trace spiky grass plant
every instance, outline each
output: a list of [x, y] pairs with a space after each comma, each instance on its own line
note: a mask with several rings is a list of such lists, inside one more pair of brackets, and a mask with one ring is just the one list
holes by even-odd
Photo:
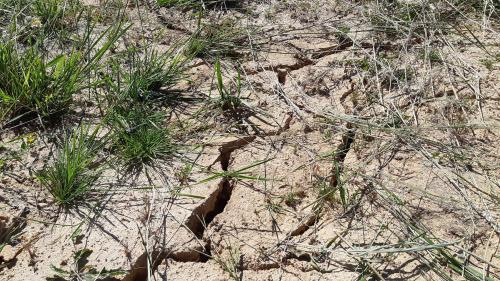
[[153, 166], [155, 161], [168, 158], [174, 155], [176, 151], [176, 147], [173, 142], [169, 130], [165, 127], [163, 114], [153, 112], [139, 105], [132, 108], [116, 107], [111, 114], [108, 121], [112, 128], [113, 132], [114, 146], [124, 164], [131, 169], [139, 169], [144, 166]]
[[128, 94], [135, 99], [152, 99], [158, 96], [158, 92], [161, 88], [168, 89], [175, 85], [182, 79], [188, 58], [181, 55], [177, 54], [175, 49], [171, 49], [166, 52], [161, 54], [157, 51], [153, 50], [146, 50], [143, 57], [138, 57], [137, 52], [132, 52], [131, 57], [131, 66], [128, 73], [125, 75], [125, 79], [128, 85]]
[[43, 118], [48, 117], [67, 110], [73, 95], [81, 87], [79, 83], [81, 79], [80, 74], [79, 63], [82, 55], [76, 52], [66, 56], [60, 56], [48, 62], [44, 58], [34, 47], [25, 52], [21, 53], [16, 49], [14, 43], [0, 44], [0, 90], [1, 106], [3, 110], [3, 114], [10, 114], [14, 115], [35, 112]]
[[33, 13], [37, 17], [41, 24], [45, 27], [46, 31], [52, 30], [61, 30], [67, 28], [70, 21], [74, 17], [81, 11], [81, 5], [79, 1], [73, 0], [34, 0], [32, 5]]
[[79, 0], [0, 0], [0, 25], [9, 37], [16, 38], [20, 42], [32, 44], [40, 37], [46, 40], [50, 37], [64, 38], [67, 39], [70, 35], [70, 31], [74, 31], [79, 22], [80, 24], [84, 9]]
[[[180, 54], [177, 48], [173, 47], [165, 52], [161, 53], [148, 47], [143, 53], [136, 49], [129, 50], [124, 58], [116, 60], [112, 65], [112, 73], [107, 81], [107, 85], [113, 95], [107, 95], [108, 102], [112, 104], [127, 102], [138, 102], [140, 103], [158, 101], [162, 101], [172, 98], [166, 93], [178, 83], [185, 78], [185, 71], [190, 60], [190, 57]], [[125, 60], [129, 67], [124, 70], [120, 66]]]
[[80, 43], [83, 49], [75, 47], [69, 54], [62, 54], [50, 60], [46, 54], [34, 46], [25, 51], [14, 41], [0, 42], [0, 108], [2, 112], [0, 116], [0, 121], [4, 121], [8, 117], [15, 119], [23, 116], [35, 113], [42, 119], [49, 119], [49, 117], [56, 117], [67, 111], [73, 100], [74, 95], [87, 87], [90, 72], [98, 67], [99, 62], [104, 55], [126, 30], [121, 23], [108, 29], [95, 39], [90, 35], [93, 31], [92, 27], [88, 28]]
[[58, 204], [64, 207], [76, 206], [79, 202], [86, 200], [87, 196], [95, 189], [94, 185], [99, 177], [102, 170], [101, 166], [98, 162], [97, 155], [100, 145], [97, 139], [97, 129], [91, 133], [88, 126], [83, 126], [78, 129], [72, 131], [69, 135], [65, 136], [60, 147], [57, 152], [54, 161], [51, 166], [39, 172], [37, 177], [41, 184], [53, 197]]
[[236, 57], [241, 54], [240, 52], [243, 46], [247, 44], [248, 34], [244, 29], [237, 27], [237, 23], [233, 20], [225, 20], [221, 22], [202, 25], [200, 22], [198, 28], [189, 39], [186, 50], [186, 54], [202, 58], [209, 58], [213, 59], [219, 57]]

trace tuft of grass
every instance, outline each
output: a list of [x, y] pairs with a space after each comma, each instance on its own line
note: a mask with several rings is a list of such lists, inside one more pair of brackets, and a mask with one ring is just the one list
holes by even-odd
[[0, 0], [0, 26], [6, 31], [5, 35], [15, 38], [20, 42], [27, 43], [33, 43], [37, 41], [44, 41], [49, 37], [68, 38], [70, 31], [74, 31], [81, 18], [80, 18], [84, 9], [79, 0]]
[[202, 58], [232, 57], [238, 57], [242, 48], [247, 42], [247, 38], [248, 36], [245, 30], [237, 27], [237, 23], [233, 20], [224, 20], [222, 22], [200, 26], [196, 32], [191, 36], [187, 44], [186, 54]]
[[139, 168], [144, 165], [152, 166], [156, 160], [165, 159], [174, 155], [176, 151], [176, 146], [173, 142], [169, 130], [165, 128], [165, 124], [163, 122], [164, 114], [151, 112], [144, 108], [137, 106], [131, 109], [127, 108], [115, 108], [110, 117], [109, 122], [112, 127], [114, 147], [116, 149], [124, 163], [130, 168]]
[[29, 212], [28, 208], [24, 208], [20, 214], [19, 214], [10, 221], [5, 217], [0, 217], [0, 255], [6, 245], [11, 245], [19, 243], [22, 232], [26, 225], [26, 217]]
[[282, 197], [283, 202], [289, 207], [295, 208], [300, 204], [302, 200], [305, 196], [305, 194], [302, 190], [301, 192], [289, 192], [287, 193], [283, 196]]
[[190, 60], [190, 57], [180, 54], [175, 47], [163, 53], [150, 49], [146, 49], [143, 55], [140, 55], [138, 51], [134, 49], [128, 51], [126, 59], [129, 66], [126, 71], [122, 71], [120, 66], [121, 60], [115, 61], [112, 67], [113, 72], [112, 77], [107, 78], [107, 85], [115, 94], [111, 103], [159, 101], [170, 98], [165, 94], [180, 81], [185, 78], [185, 74], [186, 67]]
[[190, 176], [193, 170], [194, 164], [192, 163], [187, 163], [175, 173], [175, 175], [179, 182], [181, 186], [187, 186], [190, 180]]
[[33, 9], [33, 13], [44, 27], [45, 30], [51, 32], [55, 30], [61, 30], [66, 29], [71, 20], [80, 13], [82, 7], [79, 1], [73, 0], [35, 0], [32, 5]]
[[90, 133], [88, 126], [82, 126], [77, 130], [73, 130], [69, 135], [65, 136], [61, 146], [52, 165], [38, 173], [37, 177], [43, 187], [48, 190], [58, 204], [64, 207], [69, 207], [74, 206], [80, 202], [86, 200], [88, 196], [94, 189], [94, 185], [100, 175], [101, 171], [97, 157], [98, 149], [100, 145], [96, 137], [98, 129]]
[[72, 100], [73, 95], [78, 91], [80, 87], [79, 83], [81, 79], [79, 67], [79, 62], [81, 59], [81, 54], [77, 52], [73, 53], [68, 56], [61, 55], [47, 63], [44, 57], [34, 48], [30, 48], [27, 52], [21, 53], [14, 47], [14, 43], [9, 42], [5, 44], [0, 43], [0, 95], [1, 101], [0, 105], [3, 111], [3, 117], [8, 114], [15, 115], [24, 113], [36, 112], [40, 117], [45, 118], [62, 113], [67, 110]]
[[224, 245], [229, 249], [229, 253], [225, 255], [215, 252], [212, 257], [221, 268], [225, 272], [229, 275], [229, 279], [237, 281], [242, 280], [241, 273], [242, 268], [241, 267], [242, 257], [240, 252], [238, 248], [233, 248], [230, 242], [224, 242], [228, 245]]
[[35, 47], [31, 47], [24, 51], [14, 41], [0, 42], [0, 108], [2, 112], [0, 116], [0, 122], [9, 117], [14, 119], [34, 113], [42, 119], [51, 119], [59, 116], [68, 111], [75, 94], [87, 87], [88, 76], [93, 69], [97, 68], [100, 61], [103, 56], [123, 34], [129, 28], [123, 28], [121, 23], [109, 28], [92, 41], [90, 34], [94, 28], [88, 28], [80, 45], [87, 47], [82, 50], [76, 47], [68, 54], [61, 54], [49, 60], [46, 54]]
[[[343, 182], [341, 180], [341, 169], [340, 164], [335, 160], [333, 164], [332, 174], [330, 180], [321, 177], [317, 177], [313, 185], [313, 187], [316, 191], [318, 195], [315, 204], [315, 209], [319, 210], [322, 209], [325, 203], [334, 204], [340, 202], [345, 210], [350, 203], [348, 192], [345, 187]], [[339, 196], [337, 197], [336, 193], [338, 190]]]
[[318, 203], [317, 208], [321, 208], [325, 203], [335, 204], [334, 203], [338, 202], [338, 200], [335, 195], [336, 188], [331, 186], [326, 179], [322, 179], [318, 178], [313, 184], [313, 188], [316, 190], [318, 199], [317, 202]]

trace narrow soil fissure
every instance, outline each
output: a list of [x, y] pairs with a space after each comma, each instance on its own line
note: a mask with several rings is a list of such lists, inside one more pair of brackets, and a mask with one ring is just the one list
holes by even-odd
[[272, 71], [276, 73], [277, 75], [278, 81], [281, 85], [285, 85], [287, 76], [290, 72], [295, 71], [314, 64], [314, 61], [303, 57], [296, 57], [298, 61], [295, 64], [291, 65], [282, 65], [266, 67], [263, 68], [264, 71]]
[[242, 148], [247, 145], [254, 141], [256, 138], [256, 136], [247, 136], [239, 138], [233, 141], [228, 142], [222, 145], [219, 149], [219, 155], [212, 164], [208, 166], [209, 170], [215, 163], [219, 162], [223, 171], [227, 171], [229, 167], [232, 152], [238, 149]]
[[[121, 281], [146, 281], [149, 274], [156, 271], [159, 265], [166, 259], [170, 259], [180, 262], [207, 262], [211, 256], [211, 244], [208, 240], [203, 248], [195, 249], [189, 249], [172, 252], [165, 250], [156, 250], [148, 256], [148, 252], [143, 253], [136, 261], [132, 267], [132, 269]], [[223, 212], [231, 197], [234, 186], [234, 182], [229, 178], [222, 178], [215, 191], [211, 193], [207, 199], [195, 208], [185, 222], [185, 226], [195, 235], [197, 239], [203, 239], [205, 231], [209, 225], [219, 214]], [[249, 144], [257, 137], [249, 136], [226, 143], [219, 148], [220, 155], [214, 163], [219, 162], [223, 171], [228, 171], [232, 152]]]
[[343, 134], [341, 143], [338, 147], [335, 153], [335, 161], [336, 165], [332, 169], [332, 175], [330, 181], [330, 186], [333, 188], [337, 188], [339, 181], [338, 176], [343, 173], [344, 167], [344, 163], [348, 153], [351, 148], [356, 136], [356, 132], [350, 123], [347, 126], [347, 131]]
[[232, 194], [233, 188], [233, 184], [227, 179], [223, 179], [219, 184], [217, 189], [211, 194], [207, 200], [193, 210], [192, 214], [188, 218], [185, 224], [194, 234], [199, 239], [203, 238], [203, 235], [206, 228], [213, 220], [218, 214], [222, 213], [230, 198]]
[[[335, 189], [339, 183], [338, 177], [343, 171], [345, 158], [350, 150], [356, 136], [356, 132], [354, 128], [349, 123], [347, 126], [348, 131], [344, 133], [342, 137], [342, 141], [336, 150], [335, 155], [335, 159], [336, 165], [332, 169], [331, 173], [330, 186]], [[289, 236], [299, 236], [303, 234], [313, 226], [319, 219], [319, 214], [315, 213], [312, 213], [305, 218], [294, 230], [290, 232]]]
[[300, 223], [296, 229], [291, 232], [290, 231], [290, 236], [297, 236], [301, 235], [305, 232], [312, 226], [316, 223], [319, 218], [317, 214], [311, 214], [302, 222]]
[[[148, 277], [149, 272], [155, 272], [158, 266], [166, 259], [171, 259], [178, 262], [206, 262], [210, 259], [211, 253], [211, 246], [209, 241], [204, 246], [197, 249], [188, 249], [171, 252], [164, 250], [156, 250], [148, 256], [147, 252], [143, 253], [136, 261], [132, 267], [132, 270], [121, 281], [146, 281]], [[222, 179], [217, 188], [203, 203], [194, 209], [192, 213], [185, 222], [186, 227], [199, 239], [203, 239], [204, 232], [208, 226], [218, 214], [223, 212], [231, 196], [233, 188], [233, 183], [228, 179]], [[147, 261], [149, 257], [150, 262]], [[148, 271], [148, 265], [150, 269]]]
[[[157, 270], [158, 267], [161, 263], [166, 257], [167, 253], [164, 251], [160, 251], [158, 250], [151, 253], [145, 252], [138, 258], [132, 267], [131, 271], [121, 280], [124, 281], [144, 281], [148, 280], [148, 276], [149, 272], [153, 272]], [[150, 270], [147, 269], [150, 268]]]

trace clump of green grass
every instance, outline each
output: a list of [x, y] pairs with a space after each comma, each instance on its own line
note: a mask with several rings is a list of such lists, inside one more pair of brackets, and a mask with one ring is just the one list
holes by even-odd
[[59, 149], [51, 166], [39, 172], [37, 177], [43, 187], [48, 190], [58, 204], [64, 207], [69, 207], [75, 205], [79, 202], [86, 200], [88, 195], [94, 190], [94, 185], [100, 176], [101, 170], [97, 157], [98, 149], [100, 145], [97, 139], [97, 129], [90, 133], [88, 126], [83, 126], [79, 129], [73, 130], [69, 135], [65, 136]]
[[79, 90], [81, 81], [79, 65], [81, 58], [81, 54], [77, 52], [73, 53], [68, 56], [60, 56], [48, 62], [45, 59], [35, 48], [30, 48], [27, 52], [21, 53], [14, 47], [14, 43], [10, 42], [4, 44], [0, 43], [0, 90], [1, 106], [5, 115], [10, 114], [15, 115], [28, 112], [36, 112], [40, 117], [44, 118], [62, 113], [67, 109], [72, 100], [72, 96]]
[[242, 46], [246, 45], [248, 36], [245, 30], [237, 27], [237, 22], [228, 19], [218, 23], [202, 25], [198, 29], [191, 37], [187, 44], [186, 54], [202, 58], [231, 57], [239, 57]]
[[120, 58], [111, 64], [112, 72], [105, 81], [110, 93], [105, 97], [111, 110], [107, 114], [106, 120], [111, 129], [113, 141], [113, 149], [119, 156], [121, 161], [128, 169], [139, 170], [145, 167], [153, 167], [159, 161], [174, 156], [177, 149], [172, 140], [170, 130], [166, 127], [164, 114], [157, 112], [158, 107], [176, 97], [171, 95], [171, 89], [185, 77], [185, 71], [190, 60], [190, 57], [183, 55], [176, 46], [163, 53], [147, 48], [143, 53], [136, 49], [129, 49], [125, 56], [129, 66], [124, 72], [120, 67], [122, 60]]
[[[121, 36], [127, 30], [120, 25], [109, 28], [94, 40], [91, 39], [92, 28], [88, 29], [80, 45], [88, 47], [81, 49], [76, 47], [68, 54], [62, 54], [48, 60], [48, 56], [36, 47], [29, 47], [25, 52], [15, 41], [0, 42], [0, 108], [2, 112], [0, 116], [0, 122], [9, 117], [16, 119], [25, 115], [36, 114], [42, 119], [51, 119], [67, 112], [73, 100], [73, 96], [88, 86], [88, 77], [92, 70], [96, 69], [102, 57]], [[97, 48], [98, 43], [102, 46]]]
[[35, 0], [32, 5], [33, 9], [33, 14], [38, 17], [38, 19], [45, 28], [45, 29], [60, 30], [67, 28], [68, 24], [70, 24], [73, 18], [78, 15], [82, 7], [79, 1], [71, 0]]
[[145, 165], [150, 166], [154, 165], [155, 161], [168, 158], [174, 155], [176, 151], [176, 147], [172, 140], [169, 130], [165, 127], [163, 114], [152, 112], [138, 105], [132, 108], [116, 107], [109, 117], [109, 122], [113, 131], [113, 146], [119, 154], [121, 159], [129, 168], [133, 169], [140, 168]]
[[132, 65], [129, 69], [129, 73], [124, 76], [129, 88], [128, 93], [136, 99], [149, 99], [154, 97], [154, 93], [156, 93], [162, 88], [169, 89], [180, 81], [184, 76], [184, 71], [188, 58], [174, 53], [176, 50], [170, 50], [162, 54], [158, 53], [157, 51], [151, 50], [146, 52], [142, 58], [138, 58], [135, 51], [131, 58]]
[[111, 104], [126, 102], [137, 102], [142, 103], [156, 101], [162, 101], [171, 98], [166, 93], [180, 81], [185, 78], [185, 71], [190, 60], [190, 57], [180, 54], [175, 47], [163, 53], [148, 48], [142, 55], [135, 49], [129, 50], [125, 58], [129, 66], [124, 72], [120, 67], [122, 60], [115, 61], [112, 66], [112, 74], [107, 81], [107, 85], [113, 94], [107, 96]]
[[38, 38], [47, 39], [47, 37], [55, 36], [60, 38], [69, 36], [69, 32], [75, 29], [81, 18], [82, 12], [84, 11], [83, 6], [78, 0], [0, 0], [0, 24], [8, 36], [15, 38], [20, 42], [27, 43], [33, 43], [37, 41], [44, 41]]

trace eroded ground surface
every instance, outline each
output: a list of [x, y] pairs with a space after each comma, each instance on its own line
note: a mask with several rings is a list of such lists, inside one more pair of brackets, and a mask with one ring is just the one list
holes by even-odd
[[[84, 93], [71, 116], [55, 129], [26, 126], [2, 129], [1, 138], [5, 145], [2, 156], [18, 150], [16, 158], [3, 162], [0, 195], [0, 233], [16, 232], [16, 237], [0, 252], [0, 280], [44, 280], [63, 270], [73, 278], [134, 281], [153, 280], [497, 280], [500, 273], [499, 245], [500, 97], [498, 56], [500, 39], [496, 20], [465, 24], [478, 38], [441, 33], [430, 27], [424, 30], [399, 24], [394, 36], [373, 26], [376, 11], [368, 1], [271, 1], [244, 1], [235, 5], [207, 7], [200, 24], [217, 26], [210, 33], [230, 27], [239, 34], [212, 47], [212, 53], [192, 59], [185, 78], [171, 98], [177, 102], [162, 109], [167, 112], [177, 143], [183, 144], [180, 155], [133, 175], [118, 167], [109, 167], [97, 182], [101, 192], [89, 208], [61, 210], [36, 180], [35, 173], [50, 163], [56, 136], [82, 119], [97, 126], [103, 115]], [[199, 15], [189, 7], [160, 7], [154, 2], [132, 1], [123, 7], [127, 22], [132, 25], [112, 53], [148, 43], [161, 51], [182, 44], [197, 32]], [[220, 57], [225, 81], [234, 89], [240, 74], [242, 106], [232, 112], [212, 108], [210, 101], [218, 96], [213, 66]], [[83, 5], [112, 19], [116, 2], [84, 1]], [[27, 133], [37, 135], [24, 149], [19, 149]], [[75, 252], [85, 255], [85, 266], [78, 265]], [[396, 13], [385, 24], [398, 22]], [[110, 269], [118, 270], [112, 277], [105, 274]], [[110, 21], [103, 20], [98, 24], [104, 29]]]

